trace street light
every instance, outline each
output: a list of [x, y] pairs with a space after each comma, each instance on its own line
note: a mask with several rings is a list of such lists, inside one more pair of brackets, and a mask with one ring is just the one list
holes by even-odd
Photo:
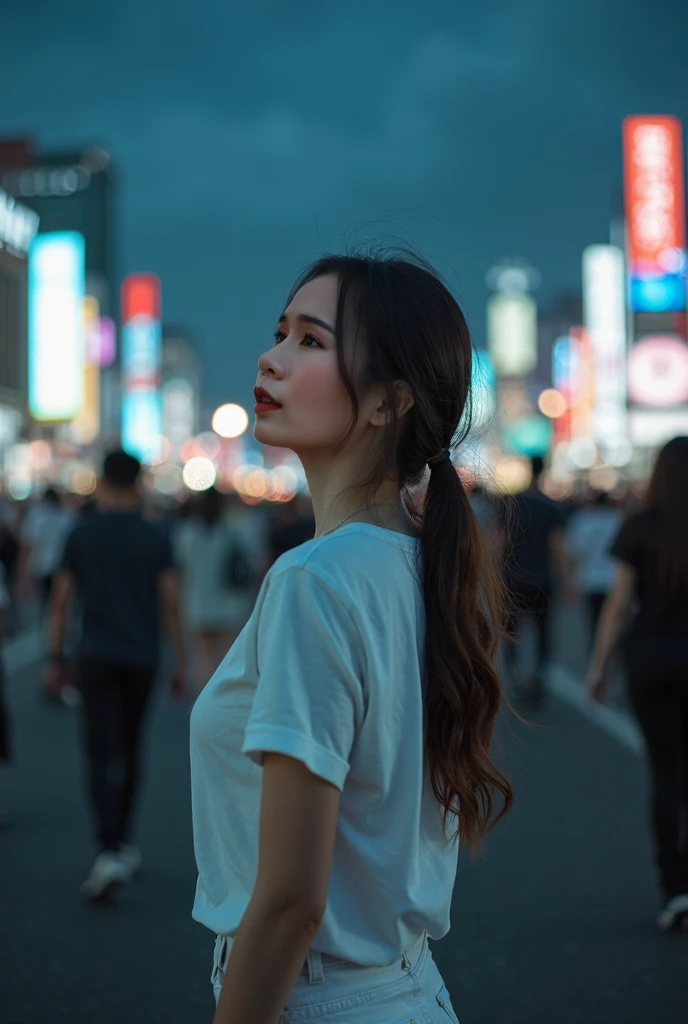
[[244, 408], [234, 403], [228, 403], [220, 406], [212, 416], [212, 429], [222, 438], [236, 438], [240, 436], [247, 430], [249, 423], [249, 416]]

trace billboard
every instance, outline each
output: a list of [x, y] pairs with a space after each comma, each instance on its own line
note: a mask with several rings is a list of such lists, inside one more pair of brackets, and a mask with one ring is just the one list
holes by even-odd
[[487, 315], [487, 329], [489, 353], [496, 372], [501, 376], [526, 376], [535, 368], [537, 361], [537, 311], [535, 301], [527, 294], [497, 293], [488, 300]]
[[135, 274], [127, 276], [122, 286], [122, 377], [123, 383], [122, 406], [122, 447], [145, 463], [150, 464], [159, 460], [162, 450], [162, 404], [159, 384], [162, 342], [161, 317], [161, 288], [159, 279], [153, 274]]
[[684, 252], [686, 244], [682, 132], [680, 120], [671, 116], [630, 116], [623, 121], [624, 184], [630, 281], [631, 307], [634, 312], [668, 312], [684, 310], [686, 305], [684, 270]]
[[623, 252], [617, 247], [610, 245], [591, 245], [584, 250], [582, 267], [584, 322], [590, 342], [594, 383], [593, 406], [593, 434], [596, 442], [604, 447], [606, 443], [614, 444], [621, 438], [625, 438], [627, 430], [626, 397], [626, 362], [627, 358], [625, 269]]
[[79, 413], [84, 400], [85, 333], [84, 328], [85, 262], [85, 245], [83, 236], [77, 232], [65, 231], [37, 235], [31, 244], [29, 255], [29, 410], [34, 419], [44, 421], [70, 421]]

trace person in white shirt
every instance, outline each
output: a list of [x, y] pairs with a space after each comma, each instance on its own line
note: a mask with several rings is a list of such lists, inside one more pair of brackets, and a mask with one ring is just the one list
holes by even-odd
[[51, 487], [46, 489], [41, 499], [30, 507], [22, 524], [19, 576], [20, 590], [24, 598], [31, 597], [35, 588], [44, 606], [48, 604], [54, 576], [60, 564], [68, 536], [76, 524], [75, 513], [64, 506], [62, 499], [56, 490]]
[[614, 583], [616, 570], [615, 561], [609, 552], [621, 524], [621, 514], [613, 504], [610, 495], [601, 491], [594, 499], [572, 514], [568, 521], [566, 529], [566, 551], [574, 566], [574, 585], [577, 592], [582, 595], [587, 606], [590, 629], [590, 647], [596, 631], [602, 606]]
[[489, 755], [495, 716], [506, 701], [495, 668], [498, 623], [503, 620], [498, 579], [489, 562], [478, 524], [452, 460], [450, 445], [461, 442], [471, 377], [472, 345], [465, 319], [454, 297], [422, 258], [406, 255], [325, 257], [305, 272], [294, 288], [277, 328], [274, 346], [258, 359], [254, 436], [262, 444], [293, 449], [304, 465], [315, 513], [315, 537], [279, 557], [264, 578], [252, 616], [196, 703], [190, 720], [194, 843], [199, 874], [193, 917], [216, 936], [212, 981], [218, 1005], [214, 1024], [275, 1024], [284, 1018], [361, 1024], [456, 1020], [447, 989], [427, 945], [448, 933], [459, 840], [473, 849], [513, 804], [512, 785]]
[[189, 629], [195, 656], [194, 690], [197, 694], [208, 681], [249, 617], [255, 597], [254, 582], [258, 577], [261, 559], [255, 537], [255, 530], [247, 530], [237, 515], [227, 515], [224, 496], [212, 486], [198, 496], [190, 514], [177, 524], [173, 532], [175, 557], [181, 572], [185, 625]]

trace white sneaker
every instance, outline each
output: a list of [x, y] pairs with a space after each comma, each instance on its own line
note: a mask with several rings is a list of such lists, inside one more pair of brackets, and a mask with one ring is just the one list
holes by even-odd
[[128, 883], [131, 879], [131, 872], [124, 860], [117, 852], [105, 851], [98, 856], [89, 875], [80, 888], [81, 893], [88, 899], [95, 902], [103, 899], [115, 888]]
[[142, 856], [140, 850], [135, 846], [127, 844], [121, 844], [119, 851], [121, 858], [129, 869], [131, 875], [135, 874], [141, 869], [142, 861]]
[[681, 894], [669, 900], [658, 916], [657, 921], [658, 927], [662, 932], [666, 932], [683, 928], [688, 930], [688, 893]]

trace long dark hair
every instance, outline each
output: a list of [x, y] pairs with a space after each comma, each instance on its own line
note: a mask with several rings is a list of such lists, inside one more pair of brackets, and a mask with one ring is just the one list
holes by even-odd
[[[491, 759], [490, 748], [496, 715], [506, 701], [495, 667], [504, 609], [501, 582], [459, 475], [448, 459], [433, 464], [421, 508], [412, 502], [409, 491], [422, 482], [429, 463], [451, 445], [461, 444], [470, 429], [472, 348], [469, 330], [459, 305], [432, 266], [412, 250], [377, 250], [370, 254], [324, 256], [304, 271], [294, 286], [288, 301], [308, 282], [325, 275], [337, 275], [339, 282], [336, 322], [337, 355], [340, 374], [353, 403], [352, 425], [340, 444], [345, 445], [359, 416], [359, 395], [372, 385], [384, 385], [392, 418], [379, 462], [363, 485], [370, 497], [392, 472], [396, 473], [409, 510], [421, 532], [426, 629], [425, 664], [427, 681], [425, 711], [425, 754], [434, 793], [444, 810], [444, 827], [451, 814], [459, 814], [455, 833], [474, 853], [480, 842], [513, 805], [514, 795], [509, 779]], [[399, 383], [412, 391], [415, 404], [401, 419], [396, 415]], [[495, 818], [495, 790], [502, 796], [502, 805]], [[360, 343], [362, 359], [355, 359]]]
[[645, 501], [645, 507], [653, 512], [659, 519], [658, 529], [653, 530], [653, 543], [656, 556], [657, 582], [660, 588], [674, 594], [688, 596], [688, 536], [686, 532], [688, 521], [688, 436], [677, 436], [668, 442], [660, 451], [656, 459]]

